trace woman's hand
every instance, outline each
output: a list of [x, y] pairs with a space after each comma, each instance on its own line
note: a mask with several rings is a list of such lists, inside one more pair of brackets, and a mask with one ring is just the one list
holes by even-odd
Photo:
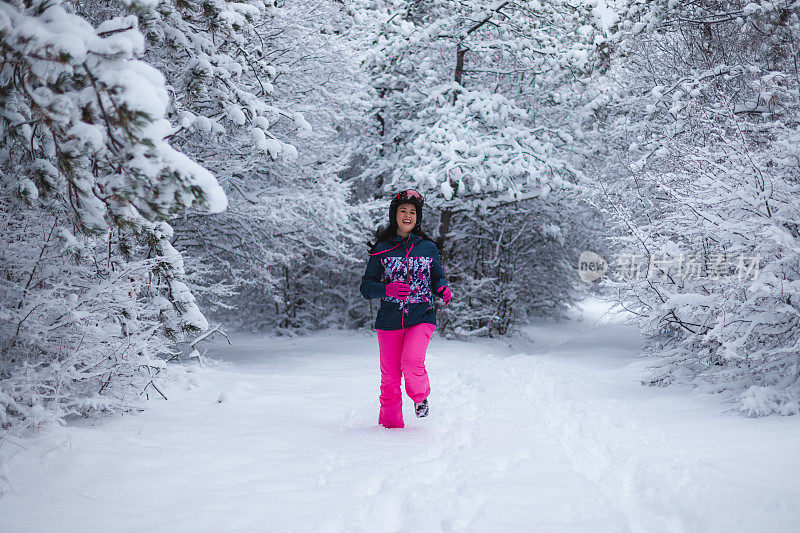
[[405, 300], [411, 292], [411, 288], [409, 284], [402, 282], [392, 282], [386, 285], [386, 296], [396, 298], [401, 300]]
[[448, 305], [451, 300], [451, 292], [449, 288], [450, 287], [444, 286], [439, 288], [437, 292], [439, 292], [443, 299], [445, 304]]

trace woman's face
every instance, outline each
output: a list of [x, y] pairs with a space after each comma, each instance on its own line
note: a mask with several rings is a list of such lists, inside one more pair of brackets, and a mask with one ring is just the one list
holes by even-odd
[[414, 205], [409, 203], [403, 203], [398, 206], [396, 214], [396, 220], [399, 232], [405, 235], [411, 232], [411, 230], [415, 227], [417, 219], [416, 209]]

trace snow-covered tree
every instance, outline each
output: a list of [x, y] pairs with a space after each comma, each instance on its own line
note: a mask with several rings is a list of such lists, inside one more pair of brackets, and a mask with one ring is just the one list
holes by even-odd
[[601, 119], [597, 133], [605, 139], [605, 198], [625, 237], [619, 239], [618, 277], [611, 285], [619, 290], [620, 304], [635, 312], [649, 339], [648, 351], [661, 357], [650, 383], [691, 382], [710, 392], [723, 392], [741, 412], [751, 416], [800, 413], [800, 356], [798, 272], [800, 265], [800, 213], [797, 202], [800, 184], [800, 97], [797, 58], [800, 35], [800, 7], [794, 2], [631, 2], [621, 16], [619, 55], [606, 83], [597, 83], [596, 110]]
[[226, 209], [226, 196], [211, 173], [171, 146], [168, 139], [176, 130], [166, 118], [169, 99], [163, 75], [140, 59], [146, 43], [134, 16], [112, 17], [94, 26], [56, 0], [30, 0], [0, 3], [0, 188], [0, 280], [0, 426], [7, 427], [22, 419], [31, 423], [123, 407], [133, 393], [154, 394], [158, 389], [152, 377], [165, 365], [162, 356], [171, 354], [169, 340], [207, 328], [207, 323], [185, 282], [183, 259], [171, 243], [172, 229], [167, 221], [190, 207], [216, 212]]
[[189, 209], [176, 222], [175, 246], [187, 252], [187, 264], [200, 300], [227, 324], [253, 328], [319, 326], [342, 320], [341, 291], [321, 283], [330, 272], [340, 272], [342, 263], [353, 265], [352, 246], [359, 233], [352, 231], [348, 188], [341, 185], [337, 175], [348, 159], [348, 144], [363, 121], [364, 87], [355, 57], [358, 41], [352, 14], [339, 2], [253, 2], [162, 2], [149, 8], [136, 8], [150, 47], [145, 59], [166, 73], [169, 89], [175, 94], [169, 114], [179, 125], [172, 142], [216, 174], [231, 203], [225, 212], [211, 217]]
[[[605, 34], [601, 18], [590, 4], [560, 0], [527, 3], [487, 0], [416, 2], [395, 0], [371, 7], [378, 20], [366, 64], [379, 97], [374, 110], [379, 140], [364, 175], [378, 195], [408, 187], [420, 189], [438, 220], [432, 229], [443, 248], [443, 260], [453, 273], [454, 290], [470, 298], [469, 304], [452, 306], [453, 329], [503, 334], [518, 318], [533, 313], [558, 315], [571, 300], [577, 279], [573, 269], [580, 251], [571, 247], [592, 232], [581, 220], [589, 209], [578, 202], [585, 185], [583, 131], [580, 111], [590, 74], [605, 65]], [[539, 248], [536, 261], [553, 267], [538, 274], [532, 256], [523, 262], [519, 247], [523, 244], [550, 243]], [[554, 292], [562, 296], [554, 299], [543, 297]], [[488, 253], [477, 239], [486, 239]], [[520, 240], [519, 228], [527, 227]]]

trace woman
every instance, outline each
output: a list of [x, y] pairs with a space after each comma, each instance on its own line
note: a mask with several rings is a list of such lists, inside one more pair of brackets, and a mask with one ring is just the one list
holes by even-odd
[[401, 375], [405, 380], [406, 393], [414, 401], [416, 417], [427, 416], [430, 387], [425, 365], [426, 350], [431, 336], [436, 326], [436, 317], [432, 294], [439, 294], [447, 305], [451, 297], [436, 245], [421, 229], [423, 197], [412, 189], [396, 194], [389, 207], [389, 227], [378, 234], [378, 238], [370, 253], [370, 258], [359, 290], [365, 299], [382, 298], [375, 322], [380, 354], [381, 384], [379, 424], [388, 428], [404, 428], [402, 409]]

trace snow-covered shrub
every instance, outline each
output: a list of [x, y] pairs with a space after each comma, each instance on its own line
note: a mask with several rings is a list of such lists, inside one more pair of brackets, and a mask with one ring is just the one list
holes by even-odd
[[642, 257], [642, 275], [609, 283], [619, 291], [621, 304], [635, 312], [649, 340], [648, 351], [661, 359], [649, 383], [689, 382], [705, 391], [726, 393], [738, 410], [750, 416], [800, 413], [800, 185], [800, 82], [796, 62], [800, 32], [800, 7], [794, 2], [705, 1], [689, 3], [661, 2], [632, 2], [621, 23], [620, 55], [606, 83], [599, 83], [596, 97], [601, 136], [606, 139], [608, 184], [603, 191], [625, 236], [618, 240], [620, 257]]
[[547, 218], [556, 214], [531, 200], [497, 208], [491, 217], [458, 212], [453, 215], [447, 275], [456, 281], [460, 294], [444, 309], [441, 325], [462, 336], [501, 335], [509, 333], [515, 326], [535, 317], [559, 318], [563, 316], [569, 302], [577, 299], [574, 266], [577, 262], [578, 243], [565, 241], [564, 234], [579, 235], [583, 228], [571, 227], [570, 217], [560, 217], [553, 220]]
[[169, 340], [208, 327], [186, 284], [182, 257], [171, 243], [172, 229], [166, 221], [190, 207], [219, 212], [226, 208], [226, 196], [212, 175], [167, 142], [175, 128], [165, 119], [169, 98], [163, 75], [138, 59], [144, 52], [144, 40], [134, 16], [109, 18], [95, 27], [56, 0], [0, 3], [0, 191], [0, 426], [31, 425], [68, 416], [126, 407], [132, 395], [158, 393], [153, 377], [163, 366], [163, 355], [170, 355]]

